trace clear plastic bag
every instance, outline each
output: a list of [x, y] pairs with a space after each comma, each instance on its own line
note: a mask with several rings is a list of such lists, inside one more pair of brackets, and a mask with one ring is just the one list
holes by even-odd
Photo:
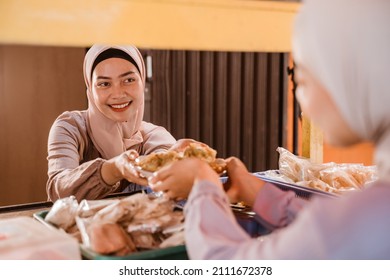
[[77, 210], [79, 205], [75, 197], [71, 196], [61, 199], [59, 199], [55, 202], [50, 210], [45, 217], [45, 221], [49, 222], [65, 230], [65, 231], [69, 228], [75, 225], [76, 221], [75, 219], [77, 214]]
[[377, 170], [375, 166], [365, 166], [362, 164], [346, 164], [337, 164], [333, 162], [318, 164], [311, 163], [309, 159], [297, 156], [282, 147], [278, 147], [277, 150], [280, 154], [279, 161], [279, 179], [286, 182], [290, 183], [292, 182], [298, 185], [323, 191], [340, 194], [345, 192], [358, 190], [364, 187], [368, 183], [377, 180]]
[[[67, 228], [69, 234], [76, 236], [80, 242], [86, 247], [97, 253], [119, 256], [125, 255], [138, 250], [153, 249], [159, 248], [162, 243], [173, 235], [178, 233], [180, 230], [171, 231], [174, 229], [183, 229], [184, 225], [184, 217], [182, 211], [174, 211], [175, 206], [175, 202], [165, 197], [153, 198], [144, 193], [139, 193], [121, 199], [101, 200], [82, 200], [79, 205], [74, 197], [61, 199], [56, 202], [56, 207], [49, 211], [52, 217], [57, 212], [57, 219], [59, 213], [67, 214], [57, 221], [56, 225], [63, 229]], [[181, 240], [178, 236], [166, 242], [164, 246]], [[67, 211], [72, 208], [72, 223], [63, 223], [68, 220], [69, 214]], [[177, 245], [185, 244], [183, 239], [182, 243]]]

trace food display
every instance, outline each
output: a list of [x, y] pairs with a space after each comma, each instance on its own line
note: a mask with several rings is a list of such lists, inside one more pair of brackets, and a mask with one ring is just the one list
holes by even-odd
[[187, 158], [195, 157], [205, 161], [219, 174], [223, 173], [226, 169], [226, 164], [224, 160], [219, 158], [216, 158], [217, 152], [213, 149], [201, 143], [190, 143], [183, 151], [177, 152], [179, 151], [170, 150], [166, 152], [151, 153], [151, 154], [145, 156], [141, 156], [136, 160], [135, 164], [140, 170], [152, 173], [169, 164], [173, 162]]
[[78, 204], [73, 196], [61, 199], [56, 201], [51, 209], [47, 214], [44, 220], [48, 223], [60, 228], [72, 236], [77, 238], [82, 246], [97, 254], [112, 256], [125, 256], [133, 253], [156, 249], [165, 248], [184, 244], [184, 217], [182, 211], [177, 211], [174, 202], [164, 197], [157, 197], [149, 195], [145, 193], [138, 193], [127, 197], [108, 200], [83, 200]]
[[276, 150], [280, 153], [279, 162], [279, 169], [264, 172], [267, 177], [281, 181], [330, 193], [341, 194], [348, 191], [359, 190], [364, 187], [364, 185], [377, 179], [377, 170], [375, 166], [365, 166], [362, 164], [339, 164], [332, 162], [320, 164], [311, 163], [310, 159], [297, 156], [283, 148], [280, 147]]

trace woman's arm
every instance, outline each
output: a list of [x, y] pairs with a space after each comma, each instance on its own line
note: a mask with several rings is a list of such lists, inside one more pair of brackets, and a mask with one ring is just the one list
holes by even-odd
[[[50, 130], [48, 142], [48, 179], [46, 187], [49, 200], [54, 201], [65, 196], [75, 195], [78, 200], [84, 199], [96, 199], [101, 198], [108, 194], [116, 191], [119, 187], [119, 183], [111, 185], [106, 184], [102, 178], [101, 173], [102, 166], [105, 161], [99, 157], [98, 153], [88, 141], [86, 130], [82, 116], [78, 114], [66, 112], [59, 117], [54, 123]], [[83, 160], [85, 162], [80, 164]]]

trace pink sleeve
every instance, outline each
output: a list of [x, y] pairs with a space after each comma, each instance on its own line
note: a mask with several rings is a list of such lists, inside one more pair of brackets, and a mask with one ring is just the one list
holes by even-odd
[[312, 199], [300, 212], [294, 221], [285, 227], [277, 229], [267, 235], [256, 238], [250, 238], [242, 229], [236, 221], [229, 206], [228, 199], [221, 187], [207, 181], [201, 181], [194, 186], [185, 207], [185, 234], [187, 251], [190, 259], [216, 259], [220, 260], [231, 259], [249, 260], [254, 259], [309, 259], [390, 259], [390, 242], [388, 242], [388, 233], [390, 229], [390, 223], [387, 223], [390, 210], [390, 185], [371, 187], [362, 192], [357, 192], [352, 195], [337, 199], [316, 197]]
[[262, 189], [258, 193], [254, 204], [253, 209], [259, 216], [260, 218], [268, 227], [273, 228], [283, 227], [291, 223], [295, 219], [296, 215], [308, 201], [296, 197], [294, 191], [283, 191], [278, 188], [270, 183], [266, 183]]
[[219, 258], [223, 259], [234, 254], [236, 249], [236, 244], [240, 244], [251, 240], [250, 236], [238, 225], [234, 216], [230, 209], [230, 204], [223, 190], [219, 187], [208, 181], [202, 181], [194, 185], [184, 209], [185, 215], [185, 235], [188, 254], [191, 259], [206, 259]]
[[[279, 258], [295, 252], [290, 252], [288, 248], [282, 245], [293, 246], [302, 233], [298, 230], [284, 236], [280, 239], [277, 232], [268, 235], [273, 237], [272, 240], [267, 240], [268, 236], [252, 238], [245, 232], [237, 222], [231, 210], [228, 199], [221, 187], [207, 181], [201, 181], [194, 185], [188, 200], [185, 206], [185, 240], [188, 254], [191, 259], [216, 259], [220, 260], [229, 259], [274, 259]], [[304, 253], [297, 245], [298, 253], [303, 255]], [[306, 232], [310, 232], [309, 228]]]

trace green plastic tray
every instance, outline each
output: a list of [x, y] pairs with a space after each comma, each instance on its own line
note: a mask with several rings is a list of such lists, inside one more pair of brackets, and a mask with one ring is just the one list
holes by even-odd
[[[80, 244], [80, 250], [82, 255], [84, 259], [93, 260], [144, 260], [148, 259], [153, 260], [184, 260], [188, 259], [188, 257], [185, 245], [181, 245], [167, 248], [151, 250], [140, 252], [138, 252], [123, 256], [116, 256], [104, 255], [98, 254], [86, 247]], [[34, 213], [33, 216], [35, 219], [47, 226], [51, 227], [55, 227], [55, 226], [45, 221], [45, 217], [49, 211], [47, 210]]]

